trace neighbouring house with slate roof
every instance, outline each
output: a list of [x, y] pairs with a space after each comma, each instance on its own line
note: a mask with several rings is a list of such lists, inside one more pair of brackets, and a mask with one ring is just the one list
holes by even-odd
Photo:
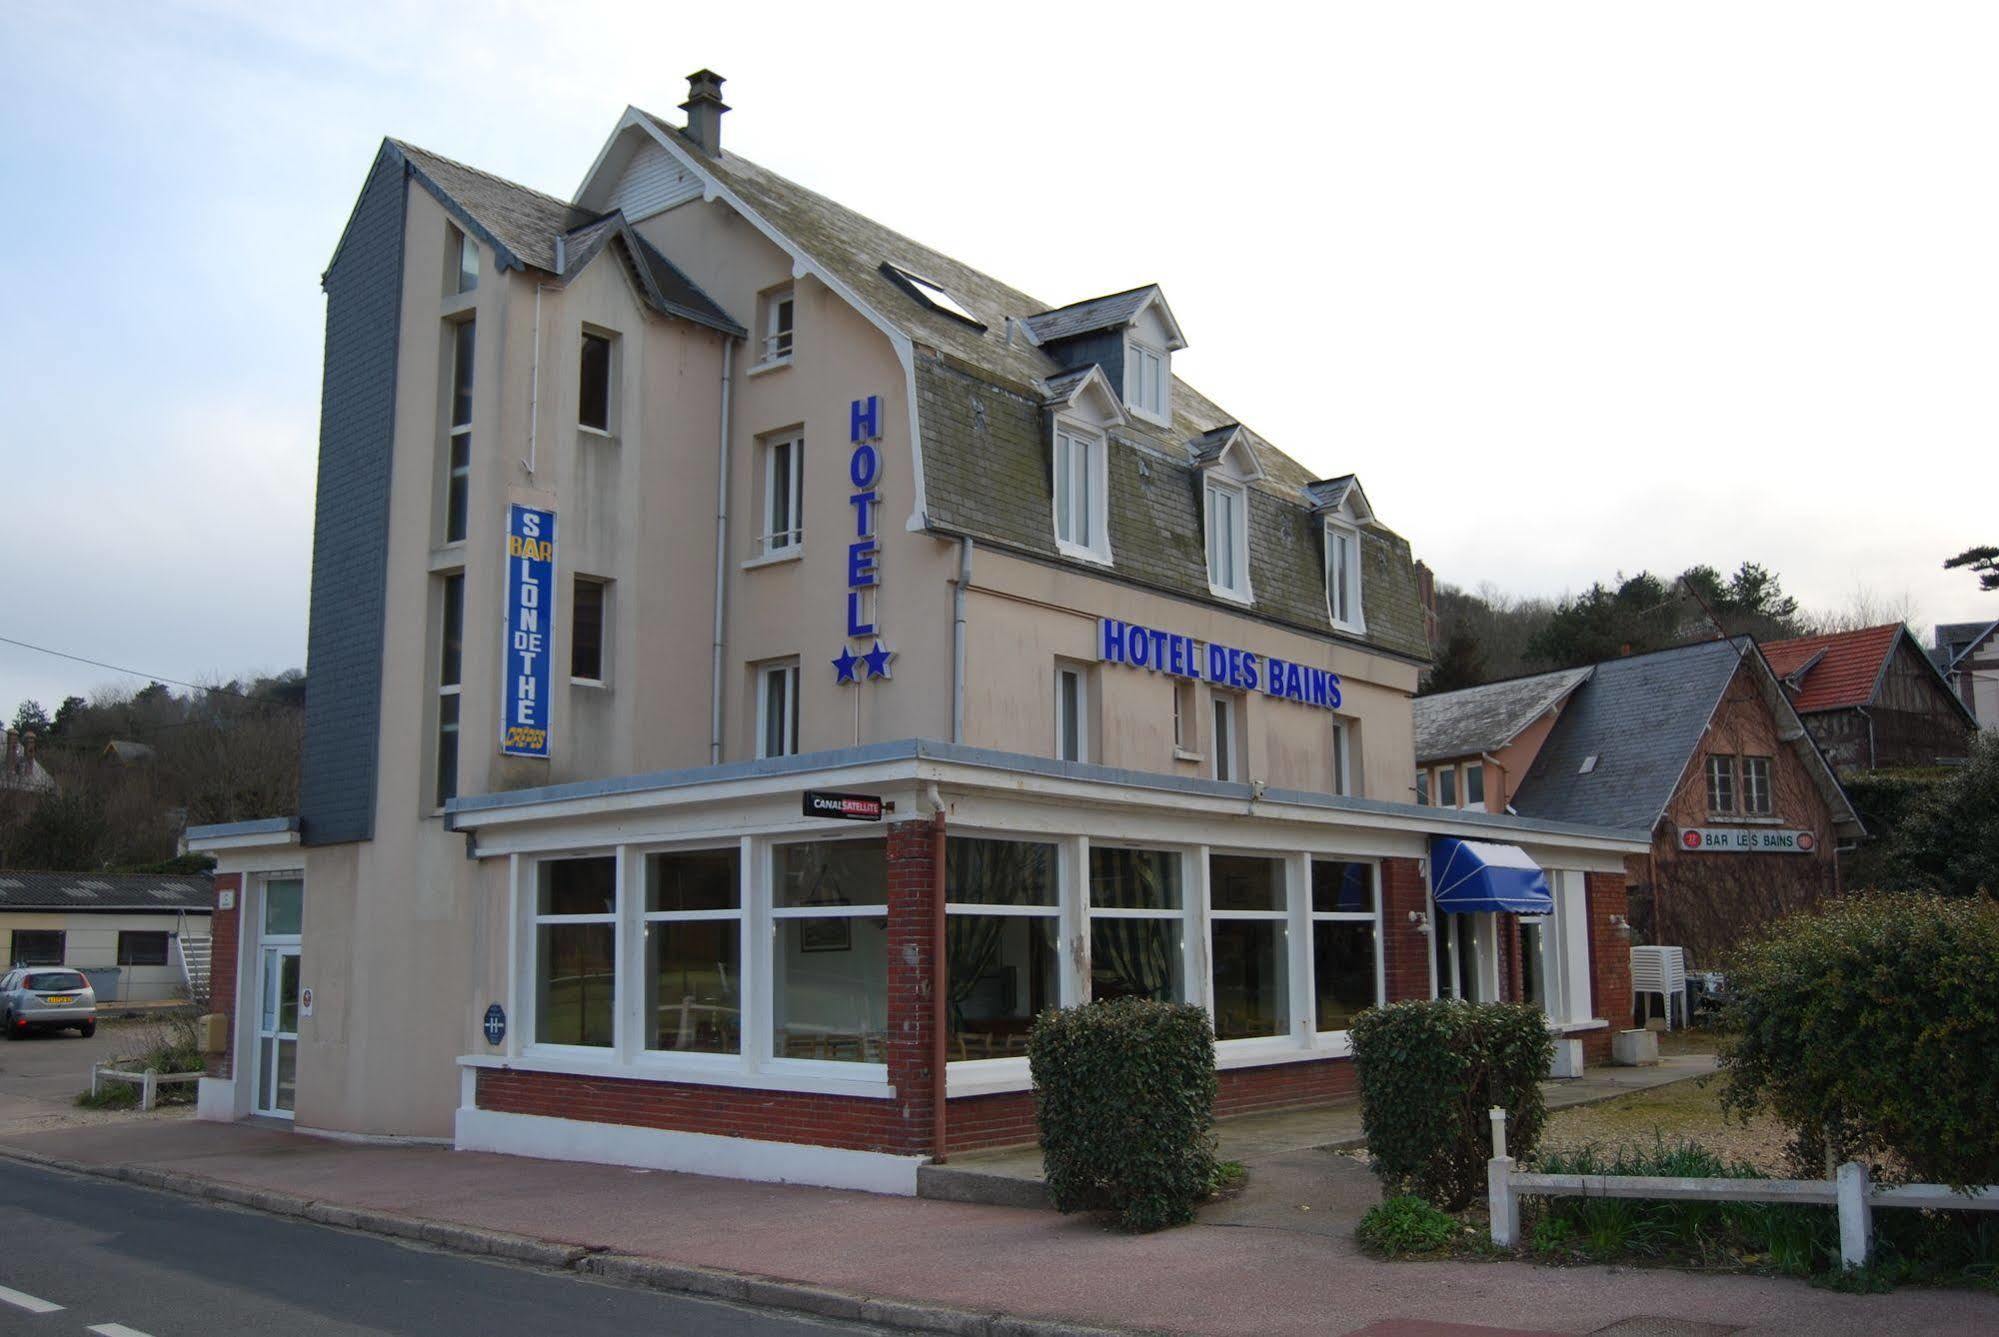
[[1905, 624], [1895, 623], [1865, 629], [1765, 643], [1762, 649], [1818, 745], [1841, 772], [1903, 766], [1929, 766], [1966, 760], [1978, 723], [1969, 704], [1960, 698]]
[[1930, 654], [1932, 661], [1983, 729], [1999, 729], [1999, 619], [1989, 622], [1941, 624], [1936, 627], [1936, 643]]
[[[329, 268], [301, 812], [188, 833], [217, 862], [218, 1004], [231, 1020], [200, 1100], [206, 1118], [266, 1115], [338, 1132], [453, 1138], [454, 1145], [914, 1193], [926, 1157], [1035, 1138], [1025, 1037], [1042, 1008], [1131, 995], [1193, 1002], [1215, 1019], [1223, 1111], [1325, 1100], [1353, 1090], [1348, 1023], [1360, 1008], [1407, 997], [1529, 998], [1548, 1012], [1563, 1072], [1605, 1059], [1626, 981], [1623, 944], [1589, 928], [1624, 916], [1625, 859], [1648, 848], [1642, 833], [1416, 804], [1411, 701], [1430, 648], [1418, 566], [1345, 460], [1323, 477], [1175, 374], [1191, 341], [1156, 283], [1057, 303], [1030, 296], [722, 147], [720, 78], [693, 75], [681, 125], [629, 108], [568, 201], [391, 139], [376, 154]], [[1435, 896], [1433, 839], [1492, 853]], [[1520, 954], [1522, 904], [1542, 912], [1531, 970]], [[1502, 865], [1524, 885], [1503, 907], [1489, 885]]]
[[1639, 940], [1687, 947], [1696, 961], [1711, 966], [1743, 934], [1771, 917], [1805, 906], [1838, 888], [1837, 850], [1865, 834], [1853, 808], [1769, 664], [1749, 638], [1704, 642], [1417, 699], [1415, 706], [1417, 756], [1428, 801], [1453, 806], [1483, 806], [1544, 820], [1583, 822], [1643, 834], [1651, 849], [1629, 861], [1630, 920]]
[[182, 962], [192, 959], [204, 972], [214, 892], [208, 875], [124, 874], [0, 870], [0, 966], [59, 965], [82, 969], [91, 976], [101, 1007], [121, 1002], [162, 1001], [184, 995], [189, 980]]

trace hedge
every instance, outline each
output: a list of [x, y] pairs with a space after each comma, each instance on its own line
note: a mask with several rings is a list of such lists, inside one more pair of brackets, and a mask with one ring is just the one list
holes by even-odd
[[1055, 1206], [1063, 1212], [1098, 1210], [1114, 1212], [1122, 1228], [1141, 1232], [1185, 1223], [1214, 1187], [1217, 1169], [1212, 1111], [1217, 1091], [1213, 1031], [1205, 1010], [1130, 997], [1042, 1013], [1030, 1033], [1029, 1054], [1048, 1190]]
[[1540, 1008], [1525, 1004], [1474, 1004], [1451, 1000], [1401, 1002], [1364, 1011], [1352, 1023], [1351, 1038], [1360, 1086], [1364, 1132], [1374, 1168], [1389, 1192], [1413, 1192], [1451, 1211], [1464, 1207], [1484, 1191], [1491, 1141], [1490, 1106], [1507, 1109], [1509, 1154], [1525, 1158], [1537, 1140], [1547, 1114], [1539, 1086], [1553, 1059], [1553, 1042]]
[[1741, 950], [1729, 971], [1730, 994], [1720, 1058], [1724, 1107], [1744, 1114], [1765, 1106], [1793, 1129], [1799, 1172], [1821, 1173], [1827, 1153], [1839, 1160], [1890, 1156], [1917, 1179], [1960, 1186], [1999, 1184], [1999, 924], [1999, 905], [1982, 898], [1875, 895], [1849, 898], [1821, 914], [1793, 917]]

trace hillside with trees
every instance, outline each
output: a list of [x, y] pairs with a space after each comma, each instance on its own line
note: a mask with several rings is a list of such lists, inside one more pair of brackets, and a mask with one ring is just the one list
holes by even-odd
[[50, 714], [38, 701], [21, 702], [10, 726], [56, 786], [52, 790], [0, 789], [0, 867], [79, 871], [159, 868], [174, 859], [185, 826], [295, 813], [305, 688], [304, 674], [295, 671], [178, 692], [156, 681], [134, 691], [105, 690], [91, 697], [69, 696]]

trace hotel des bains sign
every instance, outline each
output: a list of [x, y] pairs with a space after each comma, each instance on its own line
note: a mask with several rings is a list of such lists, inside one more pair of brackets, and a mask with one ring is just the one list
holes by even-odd
[[837, 684], [850, 685], [889, 679], [895, 651], [884, 646], [879, 621], [882, 604], [878, 530], [883, 472], [880, 396], [872, 395], [852, 402], [850, 409], [849, 501], [853, 514], [853, 530], [845, 549], [845, 638], [839, 655], [831, 659]]
[[1221, 686], [1326, 709], [1337, 709], [1343, 704], [1339, 674], [1271, 656], [1114, 619], [1099, 618], [1098, 648], [1101, 661]]

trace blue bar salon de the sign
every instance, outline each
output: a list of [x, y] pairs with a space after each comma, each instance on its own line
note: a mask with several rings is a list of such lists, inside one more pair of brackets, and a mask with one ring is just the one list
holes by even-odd
[[554, 512], [511, 503], [506, 540], [505, 635], [500, 748], [507, 756], [548, 757], [550, 744], [549, 716], [551, 639], [555, 613], [554, 578], [556, 519]]

